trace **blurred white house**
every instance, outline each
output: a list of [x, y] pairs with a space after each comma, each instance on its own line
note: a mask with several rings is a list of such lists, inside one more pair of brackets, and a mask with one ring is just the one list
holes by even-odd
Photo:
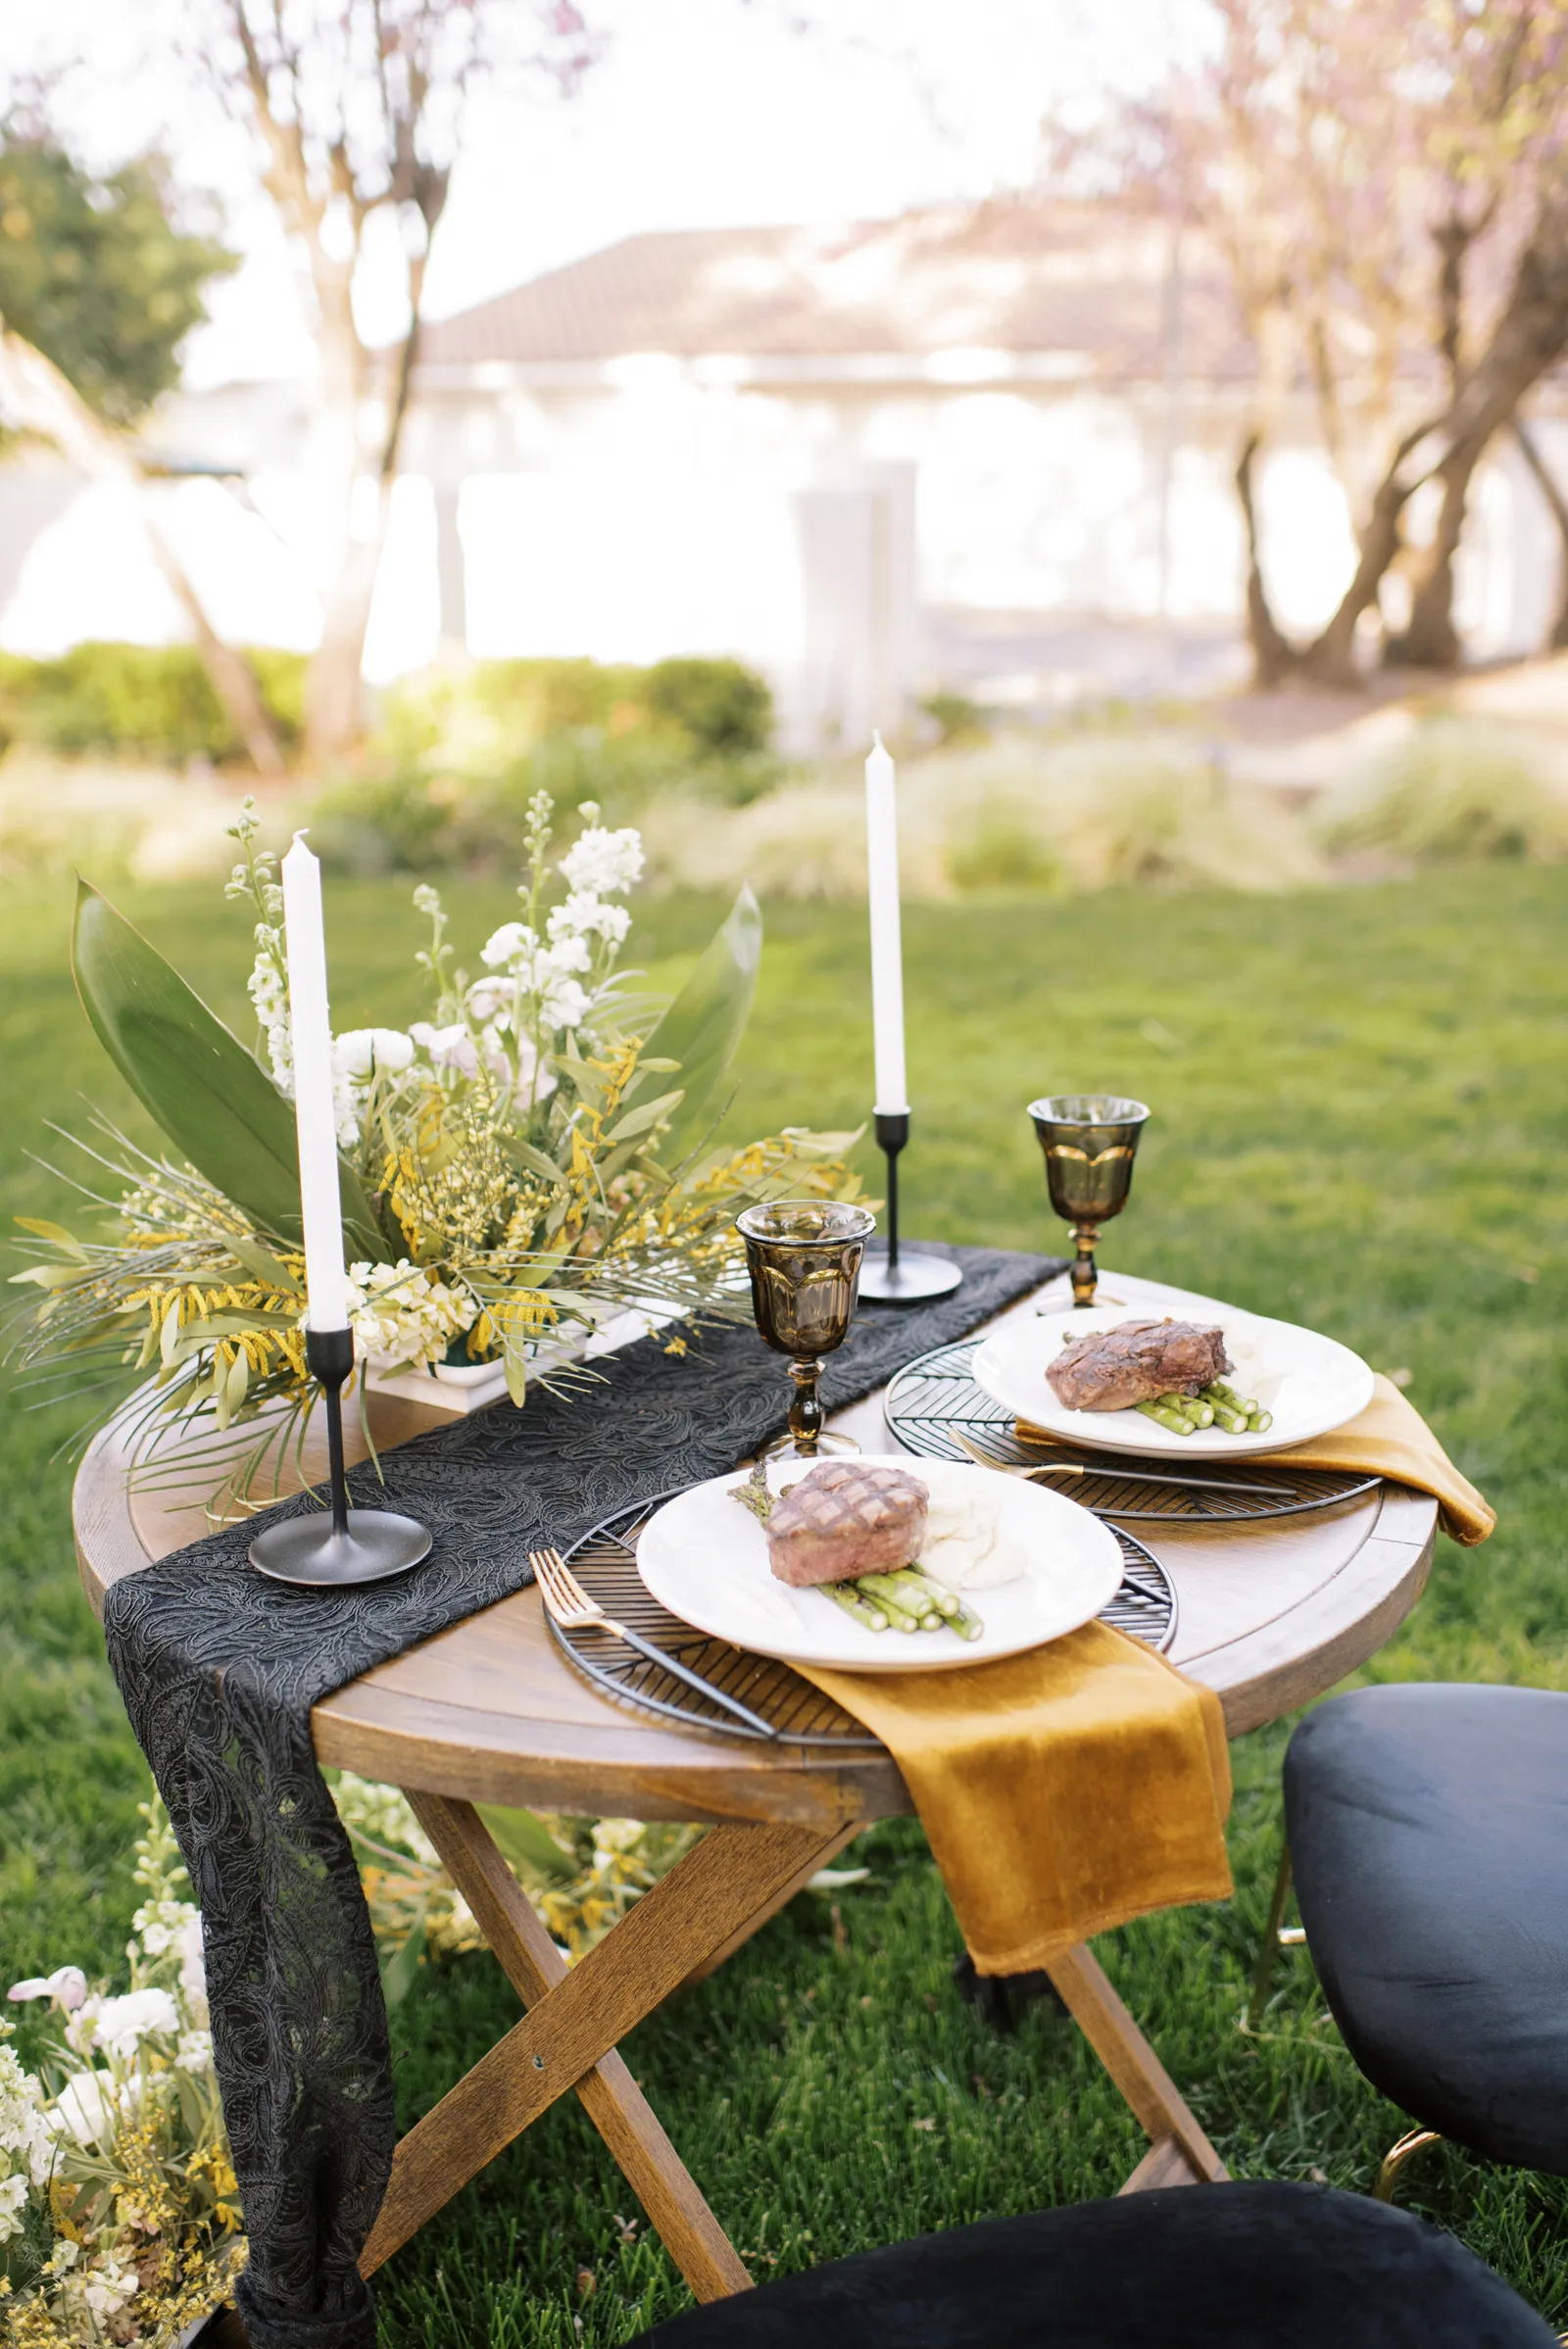
[[[1244, 674], [1242, 538], [1231, 476], [1254, 366], [1217, 263], [1160, 223], [1105, 210], [995, 201], [837, 230], [769, 227], [640, 234], [426, 329], [367, 654], [367, 675], [380, 681], [441, 655], [579, 655], [638, 661], [690, 652], [738, 654], [773, 680], [790, 748], [857, 740], [937, 687], [1024, 710], [1094, 694], [1202, 690]], [[192, 572], [223, 630], [242, 641], [310, 645], [317, 627], [307, 385], [275, 381], [172, 397], [149, 435], [172, 469], [165, 495]], [[172, 638], [181, 619], [142, 549], [134, 506], [35, 459], [0, 473], [0, 645], [46, 653], [84, 637]], [[1539, 490], [1509, 443], [1478, 481], [1459, 581], [1461, 619], [1473, 654], [1523, 652], [1541, 639], [1554, 593], [1557, 536]], [[1264, 544], [1282, 618], [1305, 628], [1330, 611], [1353, 561], [1346, 506], [1316, 442], [1304, 391], [1261, 475]], [[1568, 427], [1546, 416], [1541, 441], [1568, 477]]]

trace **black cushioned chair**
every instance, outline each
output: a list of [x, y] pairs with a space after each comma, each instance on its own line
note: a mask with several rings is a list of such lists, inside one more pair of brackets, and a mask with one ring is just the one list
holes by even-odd
[[1373, 2084], [1432, 2131], [1494, 2161], [1568, 2175], [1568, 1694], [1502, 1687], [1401, 1685], [1363, 1689], [1322, 1704], [1293, 1734], [1284, 1770], [1288, 1844], [1305, 1936], [1332, 2013], [1356, 2063]]
[[1504, 2283], [1454, 2240], [1403, 2211], [1333, 2189], [1277, 2182], [1161, 2189], [1017, 2218], [985, 2222], [856, 2256], [690, 2312], [642, 2336], [640, 2349], [1125, 2349], [1139, 2341], [1173, 2349], [1556, 2349], [1555, 2334]]

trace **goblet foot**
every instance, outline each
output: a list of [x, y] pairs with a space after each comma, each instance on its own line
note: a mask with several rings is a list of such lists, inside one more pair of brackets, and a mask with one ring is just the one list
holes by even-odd
[[1098, 1282], [1098, 1271], [1093, 1250], [1100, 1236], [1099, 1226], [1081, 1225], [1073, 1228], [1071, 1234], [1076, 1249], [1075, 1258], [1070, 1268], [1074, 1309], [1092, 1308], [1095, 1304]]
[[786, 1458], [797, 1459], [807, 1466], [814, 1460], [831, 1456], [859, 1453], [861, 1446], [853, 1438], [833, 1432], [823, 1432], [804, 1443], [800, 1442], [790, 1433], [786, 1433], [762, 1447], [760, 1457], [769, 1460]]

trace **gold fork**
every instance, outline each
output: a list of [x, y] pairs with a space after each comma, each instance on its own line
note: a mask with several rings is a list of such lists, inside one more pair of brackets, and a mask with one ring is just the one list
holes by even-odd
[[664, 1650], [607, 1614], [571, 1573], [558, 1549], [551, 1547], [529, 1552], [529, 1562], [536, 1576], [545, 1606], [556, 1624], [562, 1631], [595, 1628], [620, 1639], [642, 1655], [746, 1724], [755, 1733], [774, 1739], [780, 1735], [774, 1727]]

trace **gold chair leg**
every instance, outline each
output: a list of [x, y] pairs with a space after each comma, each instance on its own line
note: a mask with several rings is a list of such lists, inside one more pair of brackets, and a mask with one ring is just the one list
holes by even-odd
[[[1279, 1950], [1287, 1938], [1282, 1933], [1282, 1922], [1292, 1877], [1290, 1846], [1288, 1840], [1283, 1843], [1266, 1926], [1254, 1973], [1247, 2016], [1247, 2029], [1252, 2032], [1258, 2030], [1269, 1993]], [[1289, 1936], [1292, 1941], [1303, 1940], [1305, 1935], [1297, 1931]]]
[[1397, 2178], [1404, 2165], [1413, 2155], [1429, 2145], [1443, 2141], [1442, 2133], [1434, 2130], [1416, 2129], [1406, 2132], [1390, 2151], [1381, 2165], [1373, 2190], [1373, 2198], [1392, 2204]]

